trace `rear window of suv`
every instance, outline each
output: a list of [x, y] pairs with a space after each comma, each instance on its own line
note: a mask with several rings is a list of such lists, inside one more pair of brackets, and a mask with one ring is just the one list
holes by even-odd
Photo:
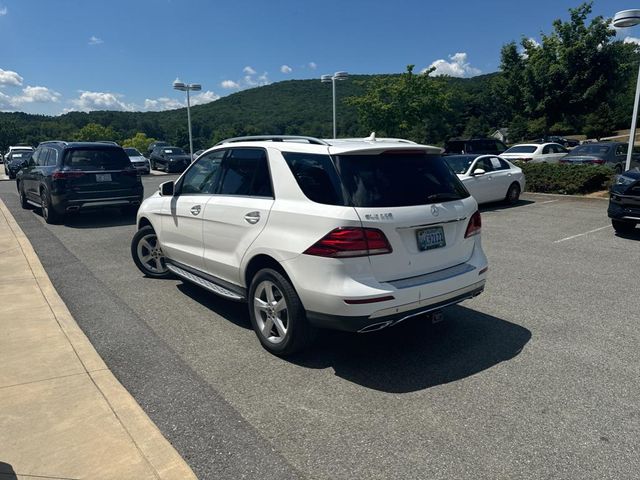
[[284, 156], [304, 194], [314, 202], [335, 205], [350, 205], [356, 207], [394, 207], [420, 205], [466, 198], [470, 195], [457, 177], [440, 156], [421, 154], [406, 154], [390, 153], [378, 155], [341, 155], [333, 157], [326, 155], [317, 155], [284, 153]]
[[131, 165], [129, 158], [122, 148], [106, 148], [102, 149], [98, 148], [95, 149], [73, 149], [68, 151], [65, 156], [64, 165], [76, 170], [123, 170]]

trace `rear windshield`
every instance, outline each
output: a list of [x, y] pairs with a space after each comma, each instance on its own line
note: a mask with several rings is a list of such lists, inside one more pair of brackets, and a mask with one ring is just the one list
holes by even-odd
[[178, 148], [166, 148], [162, 150], [167, 154], [180, 155], [184, 155], [185, 153], [182, 149]]
[[312, 201], [334, 205], [351, 205], [355, 207], [394, 207], [418, 205], [461, 199], [470, 196], [465, 188], [440, 156], [418, 154], [344, 155], [337, 156], [285, 153], [284, 156], [304, 194]]
[[582, 145], [575, 148], [571, 151], [571, 156], [580, 155], [604, 155], [608, 152], [611, 147], [606, 145]]
[[504, 153], [534, 153], [538, 147], [536, 146], [515, 146], [506, 150]]
[[137, 149], [133, 148], [125, 148], [124, 150], [129, 157], [136, 156], [142, 156], [142, 155]]
[[68, 151], [65, 158], [64, 165], [76, 170], [121, 170], [128, 167], [132, 164], [122, 148], [105, 148], [103, 149], [75, 149]]

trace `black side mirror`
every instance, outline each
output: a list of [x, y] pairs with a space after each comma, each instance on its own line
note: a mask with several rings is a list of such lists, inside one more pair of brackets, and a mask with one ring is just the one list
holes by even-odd
[[169, 181], [162, 183], [159, 188], [159, 189], [161, 196], [173, 196], [174, 194], [175, 189], [175, 185], [174, 181]]

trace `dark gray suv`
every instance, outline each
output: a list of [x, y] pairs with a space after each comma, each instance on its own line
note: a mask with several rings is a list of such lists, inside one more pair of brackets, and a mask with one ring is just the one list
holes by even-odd
[[18, 172], [16, 177], [17, 187], [22, 207], [26, 209], [33, 205], [41, 208], [43, 217], [47, 223], [57, 223], [68, 213], [92, 208], [121, 207], [126, 210], [136, 211], [143, 198], [143, 187], [139, 173], [132, 164], [122, 147], [103, 143], [50, 141], [41, 143], [30, 159], [28, 165]]

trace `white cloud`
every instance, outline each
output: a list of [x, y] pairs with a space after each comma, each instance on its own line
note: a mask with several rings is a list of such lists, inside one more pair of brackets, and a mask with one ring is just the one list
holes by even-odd
[[104, 41], [98, 37], [94, 35], [92, 35], [89, 39], [88, 44], [91, 45], [98, 45], [104, 43]]
[[211, 91], [205, 91], [191, 97], [191, 105], [198, 105], [212, 102], [220, 98], [220, 96]]
[[71, 102], [77, 110], [88, 112], [94, 110], [106, 110], [129, 111], [135, 110], [135, 105], [131, 104], [128, 104], [121, 100], [122, 95], [108, 92], [79, 91], [80, 95], [77, 99], [72, 100]]
[[431, 63], [427, 68], [423, 69], [421, 73], [426, 73], [429, 69], [434, 68], [436, 69], [429, 75], [435, 76], [446, 75], [454, 77], [468, 77], [480, 74], [481, 70], [471, 66], [467, 59], [467, 53], [459, 52], [449, 56], [450, 61], [439, 59]]
[[4, 16], [7, 15], [8, 11], [7, 7], [3, 7], [1, 8], [0, 9], [0, 16]]
[[237, 82], [230, 80], [225, 80], [220, 83], [221, 87], [227, 89], [235, 89], [240, 88], [240, 86]]
[[13, 97], [12, 102], [15, 107], [27, 103], [55, 103], [59, 101], [61, 94], [46, 87], [38, 86], [28, 86], [22, 90], [22, 94], [17, 96]]
[[255, 75], [256, 73], [256, 71], [250, 66], [245, 66], [243, 69], [243, 73], [244, 73], [248, 75]]
[[309, 61], [308, 66], [311, 70], [316, 70], [317, 68], [317, 64], [314, 62], [310, 62]]
[[175, 109], [184, 107], [186, 105], [184, 103], [178, 100], [170, 98], [165, 97], [161, 97], [156, 99], [145, 99], [144, 104], [143, 110], [148, 111], [158, 111]]
[[640, 38], [633, 37], [629, 36], [628, 36], [624, 38], [623, 42], [626, 44], [630, 44], [630, 43], [638, 45], [640, 45]]
[[286, 65], [282, 65], [280, 68], [280, 71], [285, 74], [288, 74], [292, 72], [292, 68], [290, 66]]
[[8, 70], [4, 70], [0, 68], [0, 85], [4, 85], [21, 86], [23, 82], [24, 78], [17, 73], [18, 72]]

